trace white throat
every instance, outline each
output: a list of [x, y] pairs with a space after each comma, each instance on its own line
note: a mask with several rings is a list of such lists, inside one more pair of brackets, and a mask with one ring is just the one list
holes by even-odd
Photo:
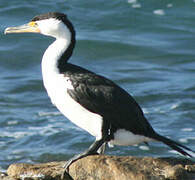
[[70, 43], [70, 40], [66, 39], [56, 39], [47, 49], [44, 54], [42, 60], [42, 70], [43, 82], [46, 89], [47, 89], [47, 85], [52, 78], [56, 75], [59, 74], [58, 64], [58, 60], [60, 59], [62, 55], [66, 50], [68, 47]]
[[70, 40], [66, 39], [56, 39], [46, 50], [43, 56], [42, 61], [42, 71], [43, 75], [53, 73], [57, 73], [59, 72], [57, 66], [58, 61], [61, 57], [64, 52], [65, 52], [68, 47], [70, 43]]
[[39, 26], [41, 33], [42, 34], [53, 37], [56, 39], [47, 49], [44, 54], [42, 60], [42, 71], [44, 84], [46, 83], [44, 82], [54, 74], [58, 74], [59, 72], [57, 65], [58, 67], [58, 61], [61, 57], [62, 55], [67, 49], [70, 44], [71, 40], [71, 33], [67, 26], [62, 22], [57, 19], [53, 18], [49, 19], [37, 21], [38, 26]]

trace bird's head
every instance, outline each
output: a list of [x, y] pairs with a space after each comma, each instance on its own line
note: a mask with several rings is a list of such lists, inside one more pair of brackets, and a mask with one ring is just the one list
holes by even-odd
[[75, 32], [73, 26], [65, 14], [56, 12], [51, 12], [49, 13], [43, 14], [36, 16], [28, 23], [20, 26], [14, 27], [9, 27], [5, 29], [5, 34], [12, 33], [39, 33], [44, 35], [51, 36], [55, 38], [69, 38], [67, 37], [72, 38], [70, 37], [75, 36]]

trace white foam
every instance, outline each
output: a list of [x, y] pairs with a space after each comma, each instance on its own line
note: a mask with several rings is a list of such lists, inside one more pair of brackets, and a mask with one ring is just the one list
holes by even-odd
[[132, 4], [132, 8], [141, 8], [141, 4], [139, 3], [134, 3], [136, 4]]
[[133, 8], [141, 8], [141, 4], [136, 1], [138, 0], [127, 0], [128, 3], [132, 5], [130, 6]]
[[181, 130], [186, 132], [190, 132], [194, 130], [193, 128], [182, 128]]
[[153, 13], [157, 15], [165, 15], [165, 11], [162, 9], [156, 9], [158, 10], [154, 10]]
[[38, 112], [38, 114], [40, 117], [45, 116], [57, 116], [62, 114], [58, 111], [56, 112]]
[[[189, 151], [185, 149], [184, 151], [191, 155], [193, 159], [195, 157], [195, 153], [191, 151]], [[170, 153], [177, 154], [181, 156], [184, 156], [182, 154], [174, 150], [169, 150]], [[191, 157], [185, 156], [189, 158]]]
[[181, 138], [180, 137], [179, 142], [184, 143], [188, 143], [188, 139], [186, 138]]
[[8, 121], [7, 124], [10, 125], [14, 125], [18, 124], [18, 121], [16, 120], [12, 120], [14, 121]]
[[6, 145], [6, 142], [4, 141], [0, 141], [0, 146], [2, 146]]
[[29, 132], [1, 132], [0, 135], [0, 137], [8, 137], [18, 139], [28, 135], [33, 134]]
[[169, 152], [174, 154], [181, 155], [180, 153], [174, 150], [169, 150]]
[[168, 9], [169, 8], [173, 7], [173, 4], [169, 3], [170, 4], [167, 4]]
[[194, 158], [195, 158], [195, 152], [190, 152], [192, 151], [184, 150], [189, 154]]
[[54, 134], [59, 132], [59, 129], [56, 129], [55, 126], [54, 128], [52, 124], [48, 124], [47, 126], [41, 127], [29, 127], [28, 129], [35, 134], [39, 134], [43, 136], [46, 136]]
[[142, 145], [141, 146], [140, 144], [139, 149], [146, 151], [149, 151], [150, 150], [148, 146]]
[[179, 103], [176, 103], [170, 106], [172, 107], [170, 109], [172, 110], [177, 108], [178, 106], [179, 108]]
[[128, 0], [127, 2], [130, 4], [137, 3], [137, 0]]
[[149, 112], [146, 108], [142, 108], [142, 109], [144, 113], [145, 114], [149, 114]]

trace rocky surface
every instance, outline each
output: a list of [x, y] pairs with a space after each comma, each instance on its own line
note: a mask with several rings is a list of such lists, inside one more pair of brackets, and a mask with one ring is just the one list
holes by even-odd
[[[115, 156], [97, 155], [95, 156], [89, 156], [85, 158], [81, 159], [77, 161], [71, 165], [69, 170], [69, 174], [70, 175], [66, 174], [65, 180], [112, 180], [195, 180], [195, 162], [187, 159], [167, 158], [138, 157], [124, 156]], [[4, 175], [0, 176], [0, 180], [11, 180], [15, 179], [28, 180], [32, 179], [35, 180], [43, 179], [48, 180], [59, 180], [63, 171], [62, 165], [63, 166], [65, 162], [49, 162], [51, 163], [36, 164], [32, 165], [32, 164], [19, 163], [10, 165], [7, 171], [8, 176]]]

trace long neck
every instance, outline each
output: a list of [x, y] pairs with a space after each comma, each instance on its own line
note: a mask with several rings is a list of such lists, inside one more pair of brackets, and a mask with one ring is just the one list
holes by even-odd
[[73, 34], [68, 44], [69, 44], [66, 49], [64, 53], [62, 53], [60, 59], [59, 57], [57, 66], [59, 70], [60, 73], [63, 73], [64, 71], [65, 66], [68, 60], [71, 56], [73, 52], [73, 48], [74, 50], [76, 40], [75, 39], [75, 34]]
[[72, 36], [64, 38], [63, 37], [59, 38], [58, 38], [48, 47], [43, 56], [42, 61], [42, 70], [43, 76], [46, 75], [54, 73], [62, 73], [65, 66], [68, 60], [72, 54], [75, 44], [75, 39], [73, 34]]

